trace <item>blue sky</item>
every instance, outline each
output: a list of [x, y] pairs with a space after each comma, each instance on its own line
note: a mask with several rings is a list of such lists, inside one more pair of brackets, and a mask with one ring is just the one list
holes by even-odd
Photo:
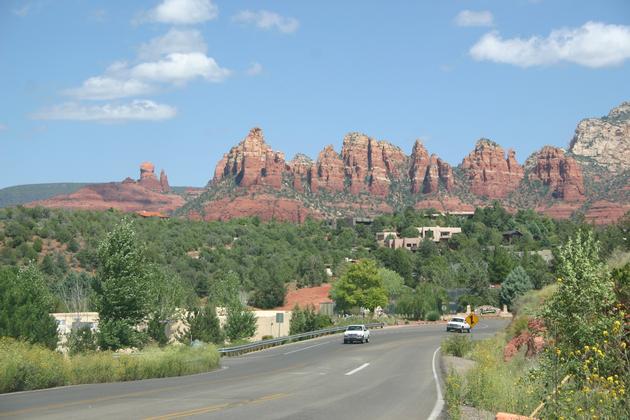
[[0, 12], [0, 188], [18, 184], [72, 181], [103, 182], [138, 176], [138, 164], [148, 159], [167, 171], [172, 185], [205, 186], [221, 156], [254, 126], [262, 127], [268, 144], [291, 157], [300, 151], [314, 158], [327, 143], [339, 150], [344, 134], [353, 130], [390, 141], [409, 153], [416, 137], [424, 140], [427, 149], [457, 166], [479, 137], [489, 137], [506, 148], [515, 148], [519, 162], [546, 143], [566, 147], [580, 118], [605, 115], [609, 109], [630, 98], [630, 3], [626, 0], [596, 1], [509, 0], [371, 1], [258, 1], [184, 0], [120, 1], [74, 0], [2, 0]]

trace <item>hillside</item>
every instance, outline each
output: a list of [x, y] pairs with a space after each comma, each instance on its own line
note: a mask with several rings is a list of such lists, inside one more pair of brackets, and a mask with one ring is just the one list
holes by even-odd
[[39, 200], [44, 200], [59, 195], [70, 194], [89, 184], [85, 183], [45, 183], [43, 184], [34, 184], [13, 186], [0, 189], [0, 208], [5, 207], [19, 205]]

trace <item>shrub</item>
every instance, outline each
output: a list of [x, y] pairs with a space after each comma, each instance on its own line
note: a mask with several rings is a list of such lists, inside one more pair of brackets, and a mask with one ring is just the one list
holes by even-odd
[[440, 314], [436, 311], [432, 311], [427, 314], [427, 320], [430, 321], [436, 321], [440, 319]]
[[82, 353], [90, 351], [94, 351], [97, 349], [96, 342], [96, 337], [92, 330], [89, 326], [84, 326], [77, 329], [72, 330], [68, 337], [68, 348], [71, 355]]
[[269, 340], [275, 338], [271, 335], [263, 335], [261, 339], [262, 340]]
[[453, 335], [443, 341], [441, 348], [444, 353], [458, 357], [463, 357], [472, 351], [473, 346], [472, 342], [468, 336], [458, 335]]
[[459, 420], [461, 417], [461, 413], [460, 406], [463, 402], [463, 398], [464, 384], [461, 376], [459, 376], [455, 371], [450, 371], [446, 378], [446, 382], [445, 399], [447, 415], [449, 420]]
[[112, 382], [184, 375], [210, 371], [218, 366], [220, 356], [214, 345], [186, 346], [172, 346], [161, 349], [156, 347], [148, 347], [140, 354], [117, 354], [110, 351], [83, 353], [65, 359], [61, 354], [39, 345], [34, 345], [5, 337], [0, 339], [0, 393], [28, 390], [73, 384]]
[[65, 365], [63, 356], [40, 345], [31, 344], [3, 336], [0, 340], [0, 393], [59, 386], [66, 384]]

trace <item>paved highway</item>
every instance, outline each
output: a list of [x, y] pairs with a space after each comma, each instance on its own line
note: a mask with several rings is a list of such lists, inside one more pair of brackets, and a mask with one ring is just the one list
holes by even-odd
[[[223, 358], [221, 370], [190, 376], [117, 383], [84, 385], [0, 395], [0, 418], [77, 419], [107, 418], [112, 419], [174, 419], [188, 417], [226, 419], [428, 419], [434, 407], [438, 396], [433, 373], [433, 354], [446, 334], [443, 325], [396, 327], [374, 330], [368, 344], [342, 345], [340, 334], [274, 348], [234, 358]], [[505, 321], [482, 319], [471, 335], [475, 338], [487, 337], [506, 325]]]

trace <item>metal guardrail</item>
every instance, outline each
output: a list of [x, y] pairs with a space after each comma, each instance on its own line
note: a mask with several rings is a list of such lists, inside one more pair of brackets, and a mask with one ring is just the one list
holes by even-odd
[[[325, 335], [333, 334], [345, 331], [348, 326], [340, 326], [298, 334], [259, 341], [236, 346], [218, 349], [221, 356], [234, 356], [271, 347], [285, 344], [303, 339], [313, 338]], [[384, 327], [384, 323], [367, 323], [366, 326], [371, 329]]]

